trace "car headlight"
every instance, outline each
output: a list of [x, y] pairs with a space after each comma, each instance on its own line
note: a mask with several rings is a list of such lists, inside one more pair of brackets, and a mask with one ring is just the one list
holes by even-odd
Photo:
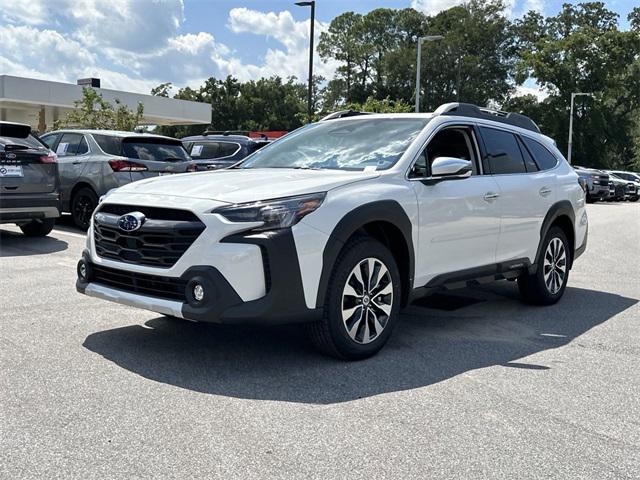
[[219, 214], [231, 222], [263, 222], [252, 231], [262, 231], [286, 228], [297, 224], [300, 220], [320, 207], [326, 195], [324, 192], [312, 194], [271, 200], [231, 205], [215, 209], [211, 212]]

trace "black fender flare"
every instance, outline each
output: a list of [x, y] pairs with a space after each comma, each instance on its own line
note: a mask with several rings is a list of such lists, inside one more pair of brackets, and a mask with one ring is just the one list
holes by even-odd
[[[552, 205], [549, 209], [543, 221], [540, 231], [540, 236], [535, 258], [530, 268], [530, 273], [535, 273], [540, 256], [542, 253], [542, 242], [546, 236], [552, 224], [560, 217], [565, 216], [569, 218], [571, 222], [571, 227], [574, 231], [573, 234], [575, 240], [575, 215], [573, 207], [570, 201], [566, 200], [562, 200]], [[572, 244], [571, 249], [572, 254], [571, 263], [573, 262], [573, 254], [576, 246]]]
[[[412, 223], [402, 206], [396, 200], [382, 200], [365, 204], [350, 211], [337, 223], [330, 235], [323, 251], [323, 262], [316, 303], [317, 309], [323, 306], [329, 283], [334, 266], [340, 252], [349, 239], [361, 228], [370, 223], [378, 221], [384, 221], [394, 225], [402, 232], [407, 248], [409, 258], [408, 273], [408, 282], [409, 290], [412, 288], [415, 268], [415, 256], [412, 237]], [[404, 297], [410, 292], [403, 292]]]

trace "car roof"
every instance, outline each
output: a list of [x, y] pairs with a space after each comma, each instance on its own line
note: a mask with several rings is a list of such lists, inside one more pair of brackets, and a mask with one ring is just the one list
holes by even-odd
[[91, 134], [95, 134], [123, 138], [137, 137], [150, 138], [156, 138], [178, 140], [174, 138], [145, 132], [143, 133], [126, 131], [110, 130], [98, 129], [94, 130], [90, 129], [61, 129], [50, 132], [46, 134], [55, 133], [68, 133]]
[[185, 137], [180, 140], [185, 141], [222, 141], [245, 142], [253, 142], [261, 139], [255, 139], [242, 135], [234, 135], [212, 134], [206, 135], [200, 135]]

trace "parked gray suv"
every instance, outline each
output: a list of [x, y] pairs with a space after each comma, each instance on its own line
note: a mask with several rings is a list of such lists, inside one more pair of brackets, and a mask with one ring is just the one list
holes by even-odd
[[60, 192], [62, 211], [71, 213], [75, 224], [86, 231], [90, 223], [91, 215], [98, 203], [99, 197], [110, 190], [138, 180], [168, 174], [195, 171], [195, 166], [180, 140], [157, 135], [127, 132], [99, 130], [60, 130], [43, 135], [42, 139], [58, 156], [60, 179]]
[[59, 200], [56, 155], [43, 143], [31, 133], [31, 126], [7, 122], [0, 122], [0, 223], [16, 223], [26, 236], [45, 236], [53, 229], [55, 218], [59, 216]]

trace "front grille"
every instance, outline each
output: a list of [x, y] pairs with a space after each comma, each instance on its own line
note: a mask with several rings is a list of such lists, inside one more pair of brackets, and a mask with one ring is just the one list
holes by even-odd
[[[191, 212], [183, 210], [110, 204], [101, 206], [95, 217], [94, 228], [94, 235], [96, 254], [100, 257], [122, 262], [164, 268], [171, 268], [198, 237], [205, 228], [204, 224]], [[137, 231], [127, 232], [120, 229], [117, 222], [120, 215], [136, 211], [144, 214], [146, 218], [143, 224]]]
[[186, 282], [178, 278], [166, 277], [136, 273], [95, 265], [92, 266], [93, 274], [92, 281], [111, 287], [128, 292], [165, 299], [186, 302], [185, 294]]

